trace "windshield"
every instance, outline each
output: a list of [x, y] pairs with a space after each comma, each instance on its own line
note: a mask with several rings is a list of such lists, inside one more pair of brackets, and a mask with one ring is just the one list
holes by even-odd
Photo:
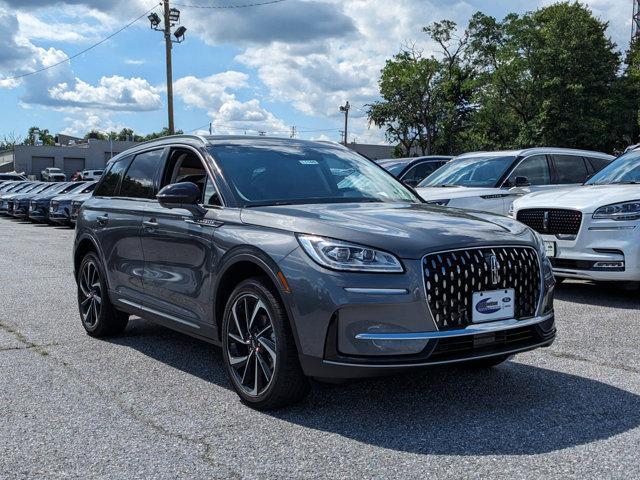
[[283, 143], [253, 141], [244, 143], [212, 146], [211, 150], [231, 187], [238, 203], [244, 206], [321, 203], [368, 202], [404, 202], [419, 203], [418, 199], [400, 183], [372, 162], [354, 153], [328, 145], [290, 142]]
[[633, 151], [623, 155], [608, 165], [584, 184], [588, 185], [621, 184], [640, 184], [640, 151]]
[[395, 176], [398, 176], [409, 162], [405, 160], [401, 159], [392, 159], [388, 160], [379, 161], [378, 164], [379, 165], [391, 173]]
[[459, 186], [474, 187], [496, 187], [500, 180], [516, 159], [516, 156], [491, 156], [475, 157], [455, 159], [446, 164], [423, 180], [418, 186], [419, 187]]

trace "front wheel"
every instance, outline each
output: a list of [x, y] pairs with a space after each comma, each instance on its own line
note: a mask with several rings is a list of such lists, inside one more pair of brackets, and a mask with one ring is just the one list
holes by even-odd
[[309, 391], [309, 383], [301, 369], [295, 344], [284, 307], [268, 282], [260, 278], [253, 278], [244, 281], [238, 285], [229, 298], [224, 312], [222, 337], [224, 360], [228, 374], [234, 388], [243, 402], [257, 409], [269, 410], [292, 404], [302, 399]]

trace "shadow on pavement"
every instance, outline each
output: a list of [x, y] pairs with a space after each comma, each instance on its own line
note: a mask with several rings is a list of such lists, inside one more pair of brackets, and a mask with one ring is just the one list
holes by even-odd
[[636, 309], [640, 310], [640, 289], [636, 288], [632, 284], [614, 283], [569, 282], [564, 282], [556, 288], [555, 299], [559, 300], [581, 304], [624, 309]]
[[[514, 362], [508, 362], [491, 370], [477, 371], [461, 368], [435, 368], [401, 376], [367, 380], [339, 386], [315, 384], [310, 395], [302, 404], [268, 414], [288, 422], [310, 428], [333, 433], [378, 447], [420, 454], [465, 455], [536, 454], [554, 451], [609, 438], [640, 426], [640, 396], [595, 380]], [[141, 320], [133, 320], [125, 335], [110, 341], [134, 349], [172, 367], [230, 389], [219, 348]]]

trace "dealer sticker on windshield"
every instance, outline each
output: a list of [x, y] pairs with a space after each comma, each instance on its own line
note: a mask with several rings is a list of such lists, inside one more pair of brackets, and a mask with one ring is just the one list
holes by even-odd
[[474, 292], [472, 298], [472, 321], [475, 323], [489, 322], [490, 321], [514, 318], [515, 293], [514, 289], [505, 289], [492, 291]]

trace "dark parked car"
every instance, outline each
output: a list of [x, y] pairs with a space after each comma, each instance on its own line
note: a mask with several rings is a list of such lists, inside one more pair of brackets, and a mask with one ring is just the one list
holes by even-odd
[[141, 144], [111, 160], [93, 194], [79, 211], [73, 257], [80, 317], [86, 332], [97, 337], [122, 333], [132, 313], [221, 346], [231, 384], [244, 402], [258, 408], [275, 408], [299, 400], [308, 390], [308, 377], [339, 379], [379, 375], [416, 367], [464, 362], [485, 367], [500, 364], [516, 353], [552, 344], [555, 336], [553, 304], [554, 278], [539, 235], [511, 218], [427, 205], [381, 167], [342, 146], [291, 139], [175, 136]]
[[0, 195], [0, 213], [7, 214], [11, 214], [13, 209], [13, 201], [12, 201], [14, 197], [23, 193], [27, 193], [41, 186], [43, 182], [25, 182], [21, 184], [9, 189], [5, 192]]
[[71, 201], [71, 205], [70, 220], [71, 224], [75, 225], [79, 213], [81, 208], [85, 201], [92, 197], [92, 193], [90, 192], [88, 193], [84, 193], [77, 196]]
[[387, 159], [379, 160], [377, 163], [391, 173], [402, 182], [412, 187], [417, 186], [422, 180], [449, 161], [453, 157], [449, 156], [424, 156], [422, 157], [414, 157]]
[[[49, 220], [54, 223], [70, 225], [72, 223], [71, 219], [72, 213], [72, 202], [75, 200], [79, 200], [81, 196], [85, 196], [85, 194], [90, 194], [95, 188], [97, 182], [82, 182], [76, 184], [77, 187], [64, 194], [55, 197], [50, 201], [49, 216]], [[86, 195], [86, 199], [91, 195]]]
[[54, 189], [58, 184], [54, 183], [44, 182], [27, 192], [23, 193], [17, 194], [10, 199], [8, 209], [9, 213], [15, 217], [20, 218], [24, 218], [28, 217], [30, 201], [35, 197]]
[[50, 204], [52, 199], [59, 195], [67, 193], [77, 187], [78, 183], [76, 182], [62, 182], [57, 184], [52, 188], [47, 190], [31, 198], [29, 204], [28, 216], [30, 220], [37, 222], [49, 222]]

